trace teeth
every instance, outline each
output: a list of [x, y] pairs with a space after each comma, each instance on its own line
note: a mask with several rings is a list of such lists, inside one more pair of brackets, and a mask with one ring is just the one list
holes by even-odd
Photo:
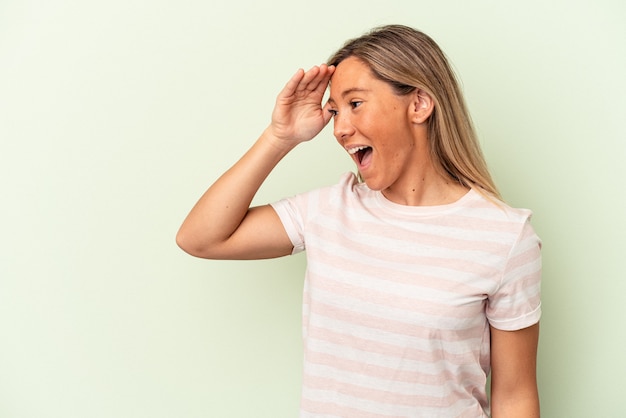
[[361, 150], [368, 148], [370, 148], [367, 146], [356, 146], [358, 147], [351, 148], [347, 150], [349, 154], [353, 155], [354, 154]]

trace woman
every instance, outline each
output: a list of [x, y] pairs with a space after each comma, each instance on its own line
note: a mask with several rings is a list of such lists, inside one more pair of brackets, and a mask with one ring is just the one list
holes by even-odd
[[[404, 26], [390, 24], [348, 42], [328, 62], [307, 71], [298, 70], [278, 96], [271, 123], [247, 153], [206, 191], [183, 223], [176, 239], [180, 247], [194, 256], [217, 259], [256, 259], [283, 256], [307, 249], [307, 269], [304, 294], [304, 364], [301, 417], [487, 417], [539, 417], [539, 405], [535, 372], [540, 312], [541, 243], [529, 223], [530, 211], [511, 208], [502, 202], [486, 168], [458, 84], [442, 51], [426, 34]], [[354, 174], [343, 175], [340, 183], [267, 205], [250, 208], [253, 196], [272, 169], [293, 147], [316, 136], [332, 118], [335, 138], [356, 163], [361, 182]], [[492, 377], [490, 403], [485, 389], [488, 374]], [[330, 98], [324, 106], [320, 101], [330, 84]]]

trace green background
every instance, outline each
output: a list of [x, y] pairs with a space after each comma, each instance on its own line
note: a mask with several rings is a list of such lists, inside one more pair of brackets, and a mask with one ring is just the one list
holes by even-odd
[[[323, 62], [343, 41], [382, 23], [403, 23], [425, 30], [441, 44], [459, 73], [490, 167], [506, 199], [513, 205], [534, 209], [534, 224], [544, 243], [543, 318], [539, 357], [539, 381], [544, 418], [626, 417], [626, 298], [626, 279], [623, 267], [626, 206], [624, 189], [626, 146], [626, 3], [620, 0], [568, 1], [336, 1], [332, 2], [156, 0], [4, 0], [0, 2], [0, 398], [0, 418], [296, 417], [301, 366], [300, 311], [304, 258], [300, 255], [278, 260], [239, 262], [198, 260], [184, 254], [173, 243], [178, 226], [201, 192], [245, 150], [267, 125], [276, 94], [295, 70]], [[335, 143], [330, 129], [325, 129], [316, 140], [293, 151], [270, 177], [255, 201], [262, 203], [337, 181], [353, 165]]]

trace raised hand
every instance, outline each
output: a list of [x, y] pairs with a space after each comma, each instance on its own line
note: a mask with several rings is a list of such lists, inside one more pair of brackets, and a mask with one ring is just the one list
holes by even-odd
[[263, 182], [279, 161], [299, 143], [311, 139], [318, 134], [331, 118], [330, 112], [322, 107], [321, 101], [335, 68], [322, 64], [305, 72], [301, 69], [291, 78], [278, 96], [272, 116], [272, 122], [248, 151], [207, 190], [193, 208], [181, 226], [176, 238], [179, 246], [196, 257], [227, 259], [254, 259], [276, 257], [291, 254], [293, 246], [275, 211], [268, 205], [250, 207], [253, 198]]
[[272, 122], [269, 129], [276, 138], [294, 143], [298, 143], [310, 140], [318, 134], [329, 121], [331, 117], [330, 113], [325, 111], [321, 103], [322, 99], [335, 67], [323, 64], [306, 71], [299, 69], [289, 81], [278, 95], [272, 117]]

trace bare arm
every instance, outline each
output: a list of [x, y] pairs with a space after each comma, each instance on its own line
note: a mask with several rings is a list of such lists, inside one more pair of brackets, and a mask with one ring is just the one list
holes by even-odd
[[185, 219], [176, 236], [177, 244], [188, 253], [197, 257], [221, 259], [253, 259], [275, 257], [291, 253], [292, 245], [274, 210], [268, 205], [250, 208], [251, 201], [265, 179], [283, 157], [298, 144], [314, 138], [330, 120], [330, 113], [322, 108], [321, 101], [335, 67], [321, 65], [306, 72], [299, 70], [289, 81], [278, 96], [270, 125], [242, 158], [217, 180], [203, 195]]
[[491, 395], [492, 401], [492, 418], [539, 418], [540, 414], [538, 392], [536, 378], [536, 361], [539, 332], [539, 323], [527, 328], [516, 331], [502, 331], [491, 327], [491, 352], [492, 374]]

